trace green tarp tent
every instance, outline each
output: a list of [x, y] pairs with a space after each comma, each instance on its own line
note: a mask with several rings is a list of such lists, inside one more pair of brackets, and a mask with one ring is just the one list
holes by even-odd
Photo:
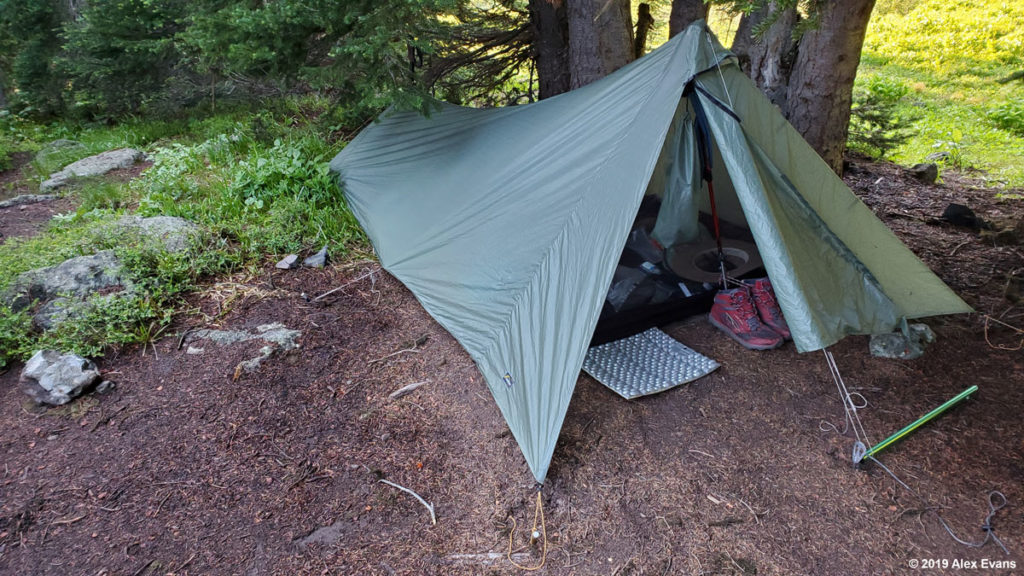
[[891, 332], [901, 319], [971, 310], [910, 252], [836, 176], [739, 69], [734, 59], [699, 22], [651, 53], [603, 79], [583, 88], [532, 104], [496, 109], [472, 109], [441, 103], [430, 117], [408, 112], [387, 113], [359, 134], [332, 162], [351, 208], [367, 233], [384, 268], [402, 281], [435, 319], [457, 339], [476, 362], [538, 482], [543, 481], [614, 270], [643, 196], [650, 192], [664, 197], [654, 235], [666, 246], [693, 239], [705, 196], [701, 191], [692, 126], [695, 96], [705, 111], [715, 147], [716, 192], [722, 217], [749, 227], [800, 352], [821, 349], [849, 334]]

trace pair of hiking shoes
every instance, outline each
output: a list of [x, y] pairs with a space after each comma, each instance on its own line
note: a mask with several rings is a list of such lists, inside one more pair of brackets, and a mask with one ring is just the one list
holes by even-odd
[[785, 340], [791, 339], [791, 334], [775, 296], [769, 278], [742, 281], [742, 286], [733, 289], [720, 291], [716, 295], [708, 318], [711, 323], [748, 349], [759, 350], [773, 349], [782, 345]]

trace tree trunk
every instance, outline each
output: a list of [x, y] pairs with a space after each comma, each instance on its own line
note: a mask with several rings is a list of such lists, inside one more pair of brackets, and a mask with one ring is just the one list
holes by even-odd
[[632, 23], [629, 0], [568, 0], [570, 85], [573, 89], [584, 86], [611, 73], [633, 60], [633, 44]]
[[672, 2], [669, 23], [669, 36], [673, 37], [684, 30], [692, 23], [697, 20], [707, 18], [709, 5], [705, 4], [703, 0], [673, 0]]
[[732, 49], [737, 55], [744, 70], [767, 97], [782, 110], [786, 111], [786, 98], [791, 72], [797, 53], [797, 44], [793, 39], [793, 30], [799, 18], [794, 5], [784, 10], [777, 18], [770, 28], [757, 38], [753, 37], [753, 30], [768, 17], [776, 8], [774, 3], [769, 3], [742, 17]]
[[818, 27], [803, 35], [790, 79], [786, 103], [787, 118], [808, 142], [837, 173], [841, 173], [851, 107], [853, 87], [867, 26], [876, 0], [829, 0], [821, 4]]
[[570, 87], [568, 32], [568, 24], [565, 3], [561, 0], [529, 0], [534, 51], [539, 84], [539, 98], [544, 99], [568, 91]]
[[639, 3], [638, 8], [636, 30], [636, 34], [634, 42], [634, 59], [642, 57], [646, 51], [647, 40], [650, 29], [654, 26], [656, 20], [652, 17], [650, 4], [645, 3]]

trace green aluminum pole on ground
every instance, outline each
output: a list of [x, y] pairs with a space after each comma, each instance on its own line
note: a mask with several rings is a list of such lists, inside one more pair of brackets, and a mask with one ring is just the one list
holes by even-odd
[[956, 396], [891, 436], [868, 450], [867, 450], [861, 460], [871, 457], [910, 433], [978, 390], [977, 386], [973, 385]]

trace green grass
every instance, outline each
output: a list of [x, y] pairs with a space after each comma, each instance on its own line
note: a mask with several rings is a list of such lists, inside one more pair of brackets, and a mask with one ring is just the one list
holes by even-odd
[[[7, 117], [0, 140], [15, 150], [36, 150], [55, 137], [75, 140], [83, 144], [76, 157], [126, 145], [144, 149], [154, 164], [140, 177], [127, 184], [98, 179], [78, 183], [74, 192], [82, 203], [75, 212], [54, 218], [43, 233], [30, 239], [10, 239], [0, 247], [0, 293], [7, 289], [22, 272], [109, 248], [117, 251], [137, 289], [129, 294], [112, 298], [98, 295], [86, 303], [79, 318], [43, 334], [34, 331], [27, 316], [0, 305], [0, 367], [12, 359], [22, 359], [43, 346], [95, 356], [112, 346], [147, 342], [164, 331], [186, 295], [195, 290], [204, 277], [257, 267], [284, 254], [330, 245], [333, 258], [343, 261], [351, 251], [363, 254], [367, 243], [326, 164], [343, 146], [336, 136], [343, 116], [325, 100], [315, 97], [286, 98], [263, 106], [237, 106], [212, 113], [161, 121], [131, 120], [119, 126], [42, 126]], [[175, 254], [126, 238], [111, 238], [105, 229], [109, 222], [125, 214], [179, 216], [200, 224], [206, 233], [187, 253]], [[36, 169], [41, 173], [78, 158], [71, 157]]]
[[897, 113], [918, 118], [912, 125], [913, 137], [890, 153], [892, 160], [906, 164], [924, 162], [930, 154], [944, 152], [946, 167], [980, 170], [980, 176], [994, 186], [1024, 187], [1024, 102], [1020, 101], [1024, 86], [1020, 80], [1004, 83], [997, 81], [1024, 68], [1024, 0], [989, 2], [982, 0], [882, 0], [877, 5], [868, 30], [857, 81], [858, 89], [880, 80], [905, 86], [908, 92], [899, 102]]

